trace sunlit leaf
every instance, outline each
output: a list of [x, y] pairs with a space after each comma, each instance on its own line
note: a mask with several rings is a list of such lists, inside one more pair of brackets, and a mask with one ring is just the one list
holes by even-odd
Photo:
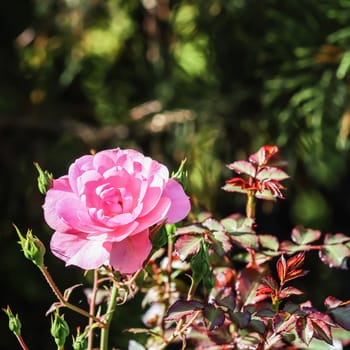
[[258, 249], [259, 244], [258, 237], [257, 235], [248, 233], [235, 232], [230, 234], [230, 237], [234, 244], [246, 249], [247, 248]]
[[193, 300], [189, 301], [185, 300], [179, 300], [174, 303], [174, 304], [170, 306], [165, 317], [165, 320], [169, 321], [173, 320], [175, 321], [179, 320], [184, 317], [195, 313], [196, 311], [201, 310], [204, 308], [203, 304], [197, 301]]
[[320, 251], [319, 252], [320, 259], [331, 268], [336, 268], [347, 269], [347, 260], [350, 256], [350, 249], [344, 244], [333, 244], [329, 245], [324, 245]]
[[199, 235], [195, 235], [187, 234], [186, 235], [182, 235], [178, 237], [177, 241], [175, 243], [174, 250], [179, 256], [182, 260], [185, 260], [188, 256], [192, 255], [197, 254], [201, 246], [201, 243], [203, 239], [203, 237]]
[[255, 197], [259, 199], [268, 200], [276, 201], [276, 196], [274, 196], [272, 192], [270, 190], [262, 189], [264, 190], [260, 190], [255, 193]]
[[256, 179], [260, 180], [267, 179], [275, 180], [280, 181], [287, 179], [289, 176], [287, 173], [280, 169], [275, 167], [263, 167], [258, 173], [256, 177]]
[[232, 163], [227, 165], [228, 168], [234, 171], [239, 174], [245, 174], [251, 177], [255, 177], [256, 171], [256, 169], [250, 162], [242, 160], [243, 161], [236, 161]]
[[230, 233], [235, 232], [239, 232], [252, 233], [255, 231], [253, 230], [254, 224], [254, 219], [248, 218], [239, 214], [237, 215], [232, 215], [223, 219], [219, 222], [224, 226], [225, 230], [229, 232]]
[[277, 238], [275, 236], [269, 235], [258, 235], [258, 237], [260, 244], [263, 248], [268, 249], [273, 251], [277, 251], [279, 247], [279, 243]]
[[247, 189], [243, 188], [239, 185], [229, 184], [231, 183], [227, 183], [221, 188], [224, 190], [228, 192], [234, 192], [243, 193], [247, 193]]
[[309, 229], [305, 228], [301, 226], [297, 226], [292, 230], [291, 237], [293, 241], [294, 242], [299, 245], [307, 244], [315, 241], [319, 239], [321, 235], [321, 231]]
[[209, 218], [203, 222], [202, 225], [206, 227], [208, 229], [212, 231], [222, 231], [224, 228], [220, 222], [212, 218]]
[[221, 326], [224, 322], [225, 318], [225, 315], [222, 309], [214, 307], [213, 305], [208, 305], [204, 307], [203, 313], [205, 321], [206, 321], [207, 327], [210, 331], [216, 328]]
[[191, 225], [179, 227], [177, 228], [175, 233], [176, 235], [191, 234], [201, 234], [207, 231], [208, 230], [204, 228], [199, 225], [194, 225], [196, 224], [192, 225]]
[[328, 234], [325, 236], [324, 243], [325, 244], [329, 245], [330, 244], [336, 244], [348, 242], [350, 241], [350, 237], [347, 236], [341, 233], [339, 233], [332, 235], [333, 234]]

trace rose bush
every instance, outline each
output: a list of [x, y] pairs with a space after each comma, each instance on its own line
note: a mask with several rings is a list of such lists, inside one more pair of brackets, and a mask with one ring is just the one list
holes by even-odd
[[122, 273], [132, 273], [141, 268], [143, 263], [150, 253], [152, 247], [149, 235], [149, 228], [153, 225], [163, 222], [174, 223], [186, 217], [190, 209], [190, 202], [181, 185], [173, 179], [169, 178], [169, 172], [165, 166], [133, 149], [122, 150], [118, 148], [99, 152], [93, 155], [87, 155], [78, 159], [70, 166], [68, 174], [52, 181], [52, 187], [48, 190], [43, 207], [45, 220], [50, 227], [55, 230], [50, 243], [52, 252], [69, 265], [75, 265], [85, 269], [95, 269], [105, 264], [109, 264]]

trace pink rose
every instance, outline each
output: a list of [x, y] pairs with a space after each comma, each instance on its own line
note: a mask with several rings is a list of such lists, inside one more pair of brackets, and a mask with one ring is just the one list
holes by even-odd
[[149, 228], [153, 225], [163, 222], [174, 223], [186, 217], [190, 210], [190, 202], [181, 185], [173, 179], [169, 179], [169, 172], [165, 166], [134, 150], [122, 150], [118, 148], [99, 152], [94, 155], [87, 155], [78, 159], [70, 166], [68, 174], [53, 181], [53, 187], [47, 192], [44, 206], [44, 216], [48, 225], [56, 231], [53, 235], [51, 241], [51, 250], [56, 256], [65, 261], [67, 265], [75, 265], [85, 269], [95, 269], [104, 264], [109, 264], [122, 273], [132, 273], [142, 267], [143, 263], [151, 251], [151, 244], [149, 236]]

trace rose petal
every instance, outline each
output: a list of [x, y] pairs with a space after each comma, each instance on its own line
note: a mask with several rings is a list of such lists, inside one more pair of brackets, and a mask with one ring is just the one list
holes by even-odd
[[103, 241], [87, 240], [84, 235], [60, 233], [56, 231], [52, 237], [50, 244], [51, 251], [59, 258], [65, 261], [67, 265], [75, 265], [87, 270], [98, 268], [108, 261], [109, 253], [113, 243], [107, 243]]
[[164, 196], [169, 198], [171, 202], [170, 208], [167, 214], [168, 223], [174, 223], [179, 221], [185, 218], [188, 214], [190, 212], [191, 206], [189, 198], [185, 193], [181, 185], [175, 180], [171, 179], [170, 178], [164, 190], [163, 195]]
[[148, 256], [151, 251], [152, 246], [149, 237], [149, 230], [144, 230], [144, 231], [136, 235], [127, 238], [120, 242], [115, 242], [112, 247], [110, 255], [110, 263], [114, 269], [119, 271], [120, 273], [124, 273], [129, 274], [133, 273], [142, 267], [144, 262]]

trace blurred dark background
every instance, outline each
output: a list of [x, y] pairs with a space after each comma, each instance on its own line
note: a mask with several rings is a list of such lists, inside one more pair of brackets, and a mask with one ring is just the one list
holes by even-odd
[[[44, 314], [55, 299], [38, 270], [21, 255], [12, 222], [24, 232], [29, 228], [47, 244], [50, 238], [50, 231], [43, 222], [41, 207], [43, 200], [36, 187], [35, 161], [58, 177], [66, 173], [69, 165], [75, 158], [94, 150], [117, 147], [138, 149], [175, 169], [186, 156], [189, 174], [189, 190], [195, 207], [212, 211], [218, 217], [245, 210], [240, 196], [223, 192], [220, 188], [231, 175], [225, 164], [245, 158], [264, 144], [277, 144], [288, 163], [288, 171], [291, 177], [287, 184], [286, 201], [258, 205], [258, 222], [260, 231], [287, 238], [293, 225], [300, 224], [327, 232], [349, 234], [350, 198], [349, 134], [350, 130], [350, 2], [346, 0], [310, 0], [290, 1], [268, 0], [128, 0], [17, 0], [0, 2], [0, 202], [1, 307], [10, 307], [21, 316], [24, 337], [32, 349], [53, 349], [54, 345], [49, 335], [49, 323]], [[321, 264], [316, 256], [311, 255], [307, 264], [314, 266], [304, 284], [318, 307], [329, 294], [342, 299], [350, 299], [349, 271], [332, 271]], [[48, 253], [46, 263], [62, 290], [83, 279], [78, 268], [63, 269], [63, 264]], [[7, 329], [7, 319], [4, 313], [0, 318], [0, 349], [19, 349], [14, 336]], [[76, 302], [84, 304], [84, 295], [78, 291], [73, 293]], [[121, 349], [126, 349], [125, 341], [114, 339]], [[123, 318], [123, 327], [134, 321]]]

